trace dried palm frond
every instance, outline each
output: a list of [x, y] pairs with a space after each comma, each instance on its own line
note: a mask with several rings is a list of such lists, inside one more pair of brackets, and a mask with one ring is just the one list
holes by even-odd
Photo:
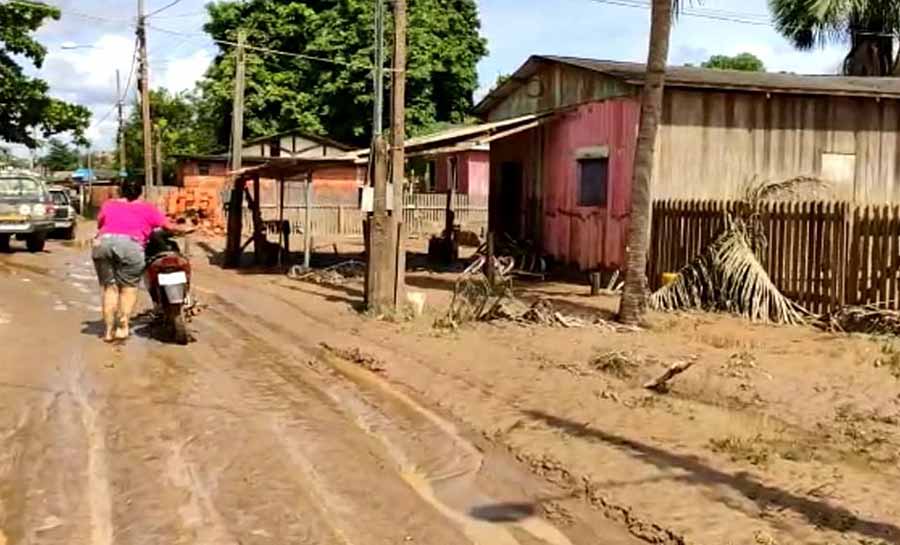
[[652, 294], [650, 300], [650, 307], [661, 310], [699, 309], [731, 312], [755, 321], [795, 324], [803, 323], [806, 311], [782, 294], [773, 283], [753, 250], [751, 236], [745, 223], [740, 219], [734, 220], [729, 215], [725, 231], [699, 256], [681, 270], [677, 280]]
[[763, 201], [790, 199], [796, 199], [802, 196], [804, 188], [819, 188], [827, 184], [823, 181], [815, 177], [805, 176], [799, 176], [779, 181], [761, 181], [756, 177], [751, 178], [741, 187], [739, 200], [753, 209], [757, 209]]

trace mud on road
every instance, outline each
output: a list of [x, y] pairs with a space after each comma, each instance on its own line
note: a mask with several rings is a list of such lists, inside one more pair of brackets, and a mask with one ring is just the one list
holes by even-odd
[[267, 543], [557, 545], [639, 542], [625, 529], [583, 510], [583, 502], [563, 489], [536, 478], [509, 455], [462, 429], [427, 402], [395, 388], [377, 376], [323, 350], [319, 344], [354, 334], [295, 311], [273, 294], [251, 292], [222, 273], [197, 274], [198, 294], [209, 307], [192, 324], [198, 341], [187, 347], [168, 346], [153, 339], [144, 327], [126, 345], [111, 348], [98, 341], [99, 319], [91, 265], [83, 250], [52, 245], [49, 253], [0, 255], [0, 544], [263, 544]]

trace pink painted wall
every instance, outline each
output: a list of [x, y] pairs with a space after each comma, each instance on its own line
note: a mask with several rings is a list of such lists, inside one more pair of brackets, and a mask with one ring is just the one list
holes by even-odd
[[489, 193], [490, 181], [490, 152], [476, 150], [449, 154], [443, 154], [435, 157], [435, 190], [440, 191], [445, 191], [449, 188], [450, 178], [450, 158], [456, 156], [458, 167], [459, 192], [475, 197], [486, 199]]
[[[585, 271], [601, 268], [620, 268], [624, 266], [628, 214], [630, 209], [630, 191], [640, 106], [636, 99], [625, 98], [587, 104], [563, 114], [540, 128], [493, 142], [491, 161], [493, 189], [498, 188], [501, 165], [504, 161], [522, 161], [524, 184], [522, 211], [523, 237], [540, 241], [544, 252], [558, 261]], [[579, 183], [578, 148], [607, 146], [609, 150], [609, 175], [607, 205], [603, 207], [584, 207], [578, 205]], [[492, 198], [491, 209], [510, 205]], [[491, 218], [500, 217], [492, 209]], [[535, 160], [539, 153], [541, 161]]]

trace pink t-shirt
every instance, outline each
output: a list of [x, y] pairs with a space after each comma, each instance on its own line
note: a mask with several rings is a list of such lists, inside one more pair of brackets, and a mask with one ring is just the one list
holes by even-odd
[[167, 218], [153, 205], [147, 202], [139, 200], [129, 202], [123, 199], [107, 200], [102, 206], [98, 218], [98, 225], [100, 234], [112, 234], [129, 236], [142, 245], [146, 245], [149, 237], [154, 229], [164, 227], [167, 223]]

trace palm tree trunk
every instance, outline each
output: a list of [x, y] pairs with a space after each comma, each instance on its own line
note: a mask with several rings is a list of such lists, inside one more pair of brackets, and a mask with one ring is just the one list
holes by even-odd
[[619, 319], [626, 324], [637, 324], [646, 311], [649, 292], [646, 274], [647, 254], [649, 248], [652, 205], [651, 184], [655, 145], [663, 98], [663, 92], [673, 10], [673, 0], [652, 0], [650, 39], [646, 78], [641, 103], [640, 127], [635, 155], [631, 194], [631, 208], [628, 240], [625, 284], [619, 311]]

